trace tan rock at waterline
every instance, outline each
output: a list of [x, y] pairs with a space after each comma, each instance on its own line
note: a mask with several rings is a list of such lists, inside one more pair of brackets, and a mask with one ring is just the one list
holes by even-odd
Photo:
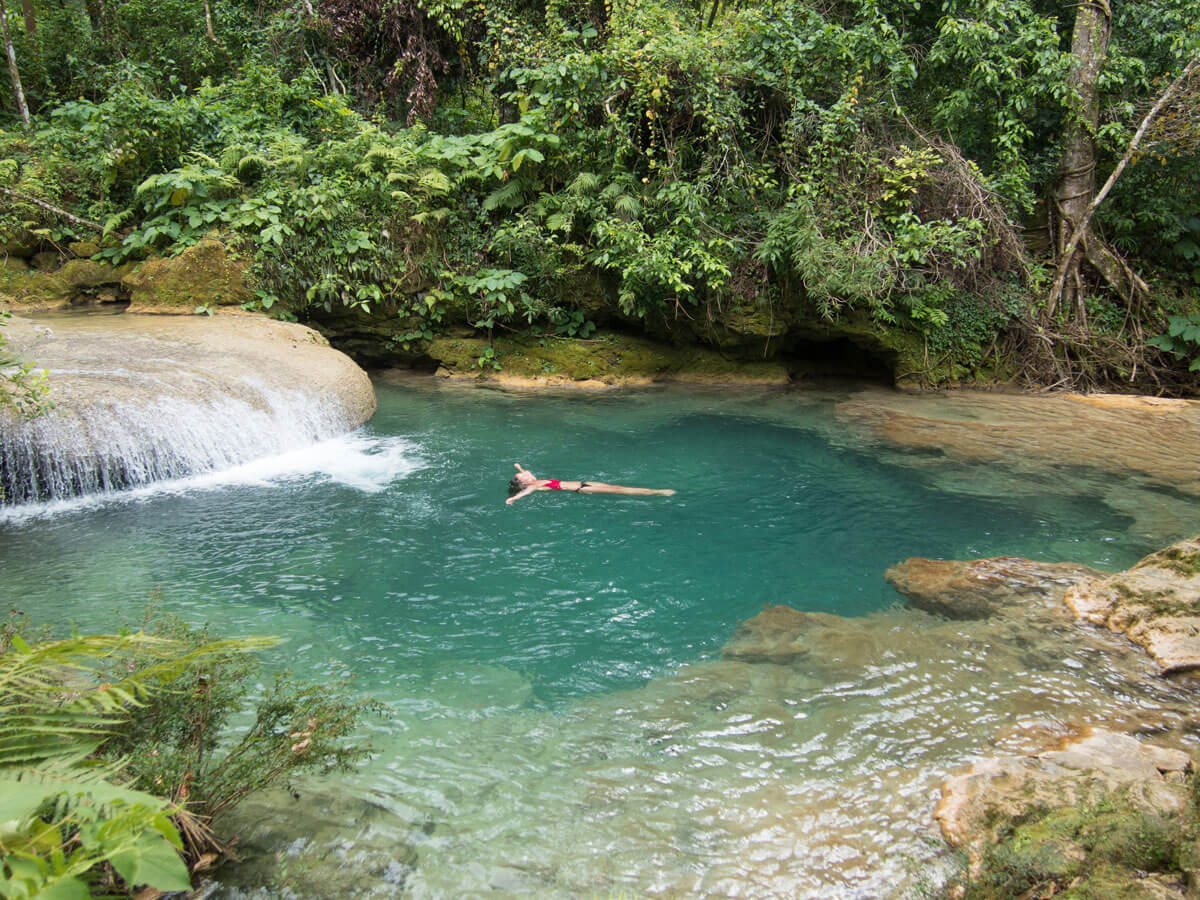
[[911, 558], [888, 569], [883, 577], [915, 607], [954, 619], [971, 619], [984, 618], [1034, 599], [1051, 600], [1056, 608], [1069, 587], [1082, 581], [1104, 577], [1102, 573], [1084, 566], [1068, 563], [1044, 563], [1017, 557], [1000, 557], [970, 561], [937, 560], [922, 558]]
[[1127, 571], [1112, 576], [1089, 579], [1073, 586], [1065, 593], [1065, 601], [1077, 617], [1125, 635], [1148, 651], [1160, 666], [1162, 675], [1200, 671], [1200, 535], [1180, 542], [1146, 557]]
[[741, 624], [721, 653], [724, 658], [747, 662], [787, 663], [808, 655], [810, 648], [804, 637], [814, 617], [788, 606], [779, 605], [765, 609], [757, 615]]
[[1002, 828], [1035, 810], [1054, 809], [1094, 802], [1120, 789], [1134, 808], [1153, 814], [1176, 815], [1188, 807], [1188, 791], [1182, 775], [1192, 766], [1187, 753], [1143, 743], [1127, 735], [1095, 730], [1062, 746], [1031, 755], [986, 759], [944, 782], [934, 815], [948, 844], [968, 850], [973, 866], [977, 867], [986, 846], [995, 842]]
[[872, 389], [860, 392], [836, 407], [840, 416], [860, 424], [896, 446], [937, 451], [955, 460], [997, 462], [1020, 470], [1042, 470], [1048, 465], [1087, 466], [1124, 475], [1136, 473], [1191, 494], [1200, 494], [1200, 453], [1195, 452], [1200, 428], [1200, 401], [1107, 395], [1029, 394], [969, 391], [965, 390], [928, 395], [905, 394]]

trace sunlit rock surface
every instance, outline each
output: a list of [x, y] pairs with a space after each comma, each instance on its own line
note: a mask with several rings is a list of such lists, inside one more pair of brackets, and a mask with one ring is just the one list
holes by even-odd
[[1065, 594], [1066, 603], [1079, 618], [1124, 634], [1147, 650], [1160, 666], [1163, 675], [1200, 671], [1200, 535], [1180, 542], [1146, 557], [1130, 569], [1112, 576], [1089, 579], [1072, 586]]
[[53, 409], [39, 418], [25, 419], [11, 409], [0, 407], [0, 485], [6, 503], [56, 499], [125, 488], [227, 468], [250, 460], [293, 450], [345, 433], [368, 419], [375, 410], [374, 390], [366, 374], [344, 354], [330, 348], [317, 333], [305, 327], [254, 316], [146, 316], [123, 314], [58, 316], [36, 320], [13, 318], [5, 328], [13, 353], [47, 371]]

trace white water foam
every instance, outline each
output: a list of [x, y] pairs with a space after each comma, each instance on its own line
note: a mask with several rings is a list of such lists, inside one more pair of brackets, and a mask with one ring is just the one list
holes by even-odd
[[415, 443], [399, 437], [376, 437], [359, 430], [298, 449], [262, 458], [221, 470], [180, 478], [164, 480], [125, 490], [102, 491], [72, 498], [45, 501], [0, 508], [0, 524], [16, 524], [109, 505], [147, 500], [166, 495], [180, 495], [239, 486], [274, 487], [305, 479], [335, 483], [367, 493], [379, 492], [427, 465]]

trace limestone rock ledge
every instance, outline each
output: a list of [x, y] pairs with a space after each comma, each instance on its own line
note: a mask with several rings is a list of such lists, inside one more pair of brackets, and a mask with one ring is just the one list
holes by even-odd
[[1127, 571], [1111, 575], [1070, 563], [1044, 563], [1011, 556], [962, 562], [912, 558], [888, 569], [884, 577], [912, 606], [953, 619], [980, 619], [1012, 611], [1051, 614], [1069, 609], [1080, 620], [1107, 627], [1145, 649], [1159, 665], [1161, 676], [1200, 672], [1200, 535], [1149, 555]]
[[223, 470], [248, 461], [295, 450], [346, 433], [369, 419], [376, 409], [375, 391], [366, 373], [309, 327], [246, 314], [203, 316], [122, 315], [59, 315], [40, 319], [12, 318], [5, 327], [10, 352], [47, 372], [53, 410], [30, 420], [0, 401], [0, 503], [19, 504], [131, 488], [163, 480]]
[[[13, 311], [52, 310], [75, 306], [95, 306], [128, 301], [130, 312], [191, 312], [198, 306], [236, 306], [253, 298], [245, 279], [251, 260], [237, 257], [218, 239], [206, 237], [174, 257], [149, 259], [139, 264], [129, 263], [118, 266], [85, 258], [73, 258], [63, 262], [58, 256], [41, 269], [31, 270], [17, 258], [9, 258], [0, 272], [0, 300]], [[97, 248], [80, 246], [81, 252]]]
[[1078, 618], [1123, 634], [1146, 650], [1160, 666], [1162, 675], [1200, 671], [1200, 536], [1196, 536], [1149, 555], [1128, 570], [1111, 576], [1088, 579], [1073, 585], [1066, 591], [1065, 602]]

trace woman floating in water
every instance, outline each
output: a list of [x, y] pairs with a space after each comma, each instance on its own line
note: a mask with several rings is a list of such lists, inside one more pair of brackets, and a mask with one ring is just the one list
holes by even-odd
[[675, 490], [665, 489], [656, 489], [636, 488], [591, 481], [567, 481], [539, 479], [519, 464], [514, 464], [518, 472], [508, 485], [512, 494], [505, 502], [510, 505], [520, 498], [536, 491], [565, 491], [588, 494], [609, 494], [670, 496], [675, 494]]

